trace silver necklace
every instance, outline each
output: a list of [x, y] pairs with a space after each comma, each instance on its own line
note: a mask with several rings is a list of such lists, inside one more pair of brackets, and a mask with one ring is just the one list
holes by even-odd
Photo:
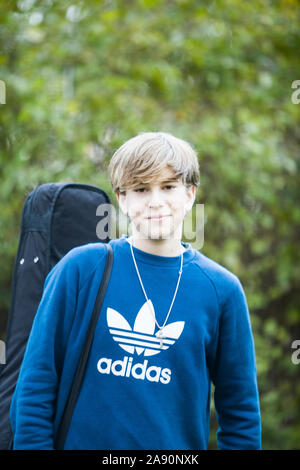
[[[165, 326], [171, 311], [174, 302], [176, 297], [178, 288], [180, 281], [182, 272], [183, 260], [183, 255], [181, 252], [181, 263], [179, 273], [179, 275], [176, 287], [174, 294], [168, 313], [162, 326], [159, 325], [156, 319], [155, 313], [149, 308], [151, 311], [151, 313], [154, 317], [155, 322], [159, 330], [156, 334], [156, 335], [160, 340], [160, 348], [162, 348], [163, 344], [163, 339], [167, 338], [166, 337], [163, 330]], [[132, 257], [134, 262], [139, 281], [147, 301], [147, 305], [149, 306], [148, 298], [143, 285], [140, 274], [138, 269], [133, 251], [131, 240], [130, 242], [128, 238], [129, 245], [130, 243]]]

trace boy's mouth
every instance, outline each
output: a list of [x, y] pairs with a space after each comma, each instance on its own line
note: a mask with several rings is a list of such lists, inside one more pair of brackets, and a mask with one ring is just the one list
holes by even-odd
[[159, 216], [155, 216], [147, 217], [148, 220], [160, 220], [165, 218], [170, 216], [168, 215], [161, 215]]

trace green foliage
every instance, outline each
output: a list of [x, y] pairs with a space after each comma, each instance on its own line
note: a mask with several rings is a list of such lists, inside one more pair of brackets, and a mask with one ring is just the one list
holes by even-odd
[[[193, 143], [199, 155], [201, 182], [196, 201], [205, 205], [205, 242], [201, 251], [239, 275], [247, 295], [256, 347], [263, 430], [263, 449], [300, 449], [300, 367], [291, 362], [291, 345], [294, 339], [300, 339], [300, 252], [298, 247], [300, 231], [299, 180], [299, 105], [291, 103], [292, 82], [300, 78], [299, 61], [300, 39], [298, 0], [240, 2], [236, 0], [208, 2], [147, 0], [65, 1], [18, 0], [2, 3], [0, 19], [0, 79], [6, 81], [6, 105], [0, 105], [0, 251], [1, 262], [0, 283], [0, 310], [3, 332], [10, 300], [11, 273], [18, 242], [21, 212], [26, 195], [39, 183], [64, 180], [94, 184], [106, 190], [115, 203], [106, 172], [108, 162], [114, 150], [127, 139], [142, 131], [161, 130], [173, 133]], [[211, 432], [211, 447], [215, 446], [215, 417]]]

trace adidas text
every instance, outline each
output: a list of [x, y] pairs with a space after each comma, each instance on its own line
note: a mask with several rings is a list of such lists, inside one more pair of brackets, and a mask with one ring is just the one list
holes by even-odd
[[133, 358], [131, 357], [124, 356], [123, 360], [117, 360], [112, 363], [112, 359], [104, 357], [98, 360], [97, 367], [98, 371], [102, 374], [109, 374], [111, 373], [116, 376], [128, 377], [132, 377], [136, 379], [144, 380], [146, 379], [152, 382], [160, 382], [163, 384], [168, 384], [171, 379], [171, 370], [167, 368], [162, 369], [161, 367], [151, 366], [147, 368], [148, 360], [144, 360], [144, 362], [140, 363], [132, 364]]

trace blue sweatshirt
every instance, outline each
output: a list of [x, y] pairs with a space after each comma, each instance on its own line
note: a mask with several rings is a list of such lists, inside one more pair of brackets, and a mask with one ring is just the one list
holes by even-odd
[[[158, 330], [155, 320], [163, 326], [175, 291], [180, 265], [180, 256], [168, 257], [153, 255], [133, 247], [136, 260], [148, 300], [144, 296], [133, 261], [127, 235], [110, 241], [114, 254], [112, 273], [97, 325], [85, 375], [65, 444], [65, 449], [114, 449], [191, 450], [206, 449], [208, 444], [211, 396], [211, 383], [215, 386], [214, 399], [219, 425], [217, 436], [218, 449], [261, 449], [261, 428], [254, 345], [247, 303], [242, 286], [236, 275], [187, 244], [182, 243], [187, 249], [183, 254], [183, 270], [176, 298], [165, 328], [165, 338], [162, 343], [155, 335]], [[56, 264], [45, 280], [43, 295], [34, 321], [11, 406], [11, 422], [14, 435], [14, 449], [53, 449], [55, 436], [68, 395], [104, 270], [107, 249], [102, 243], [91, 243], [71, 250]]]

